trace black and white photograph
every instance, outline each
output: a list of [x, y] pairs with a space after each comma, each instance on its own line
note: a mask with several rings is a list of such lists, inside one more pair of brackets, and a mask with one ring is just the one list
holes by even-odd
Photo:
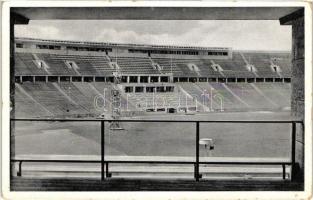
[[[276, 195], [270, 198], [299, 199], [308, 199], [311, 194], [312, 168], [312, 126], [312, 46], [306, 42], [312, 42], [312, 4], [301, 2], [264, 4], [207, 4], [203, 3], [179, 4], [162, 2], [149, 4], [139, 2], [94, 4], [85, 2], [77, 3], [65, 1], [61, 4], [38, 2], [28, 2], [3, 5], [2, 34], [2, 145], [2, 182], [7, 199], [31, 198], [52, 192], [73, 192], [73, 197], [93, 199], [93, 192], [133, 192], [118, 199], [137, 198], [130, 195], [154, 192], [144, 198], [150, 199], [163, 192], [188, 192], [179, 196], [168, 196], [167, 199], [184, 198], [223, 198], [223, 192], [239, 192], [244, 196], [245, 192], [269, 192]], [[245, 198], [269, 198], [260, 193]], [[109, 193], [100, 193], [101, 197], [110, 199]], [[211, 192], [218, 192], [217, 196], [212, 196]], [[74, 192], [83, 192], [81, 196]], [[203, 196], [196, 196], [200, 191]]]

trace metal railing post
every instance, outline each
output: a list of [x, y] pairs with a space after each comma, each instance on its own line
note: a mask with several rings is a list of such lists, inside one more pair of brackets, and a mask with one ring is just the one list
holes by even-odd
[[283, 171], [283, 180], [285, 180], [286, 176], [286, 168], [285, 164], [282, 165]]
[[17, 175], [18, 176], [22, 176], [22, 161], [20, 161], [19, 164]]
[[105, 176], [104, 175], [104, 166], [105, 168], [104, 164], [105, 166], [104, 159], [104, 155], [105, 151], [104, 153], [105, 149], [104, 151], [105, 147], [105, 138], [104, 129], [105, 129], [104, 125], [104, 121], [101, 121], [101, 180], [104, 180]]
[[199, 131], [199, 122], [200, 121], [196, 122], [196, 159], [195, 170], [194, 168], [195, 172], [194, 174], [196, 181], [199, 181], [199, 134], [200, 136]]
[[110, 172], [109, 171], [109, 163], [107, 162], [105, 162], [106, 168], [106, 174], [105, 172], [106, 178], [110, 178], [111, 176]]
[[292, 131], [291, 135], [292, 133], [291, 142], [291, 181], [293, 181], [295, 177], [295, 156], [296, 140], [296, 123], [294, 122], [292, 122]]

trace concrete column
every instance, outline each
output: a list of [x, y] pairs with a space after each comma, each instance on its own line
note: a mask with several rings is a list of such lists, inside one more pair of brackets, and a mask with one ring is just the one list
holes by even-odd
[[171, 83], [175, 82], [173, 80], [173, 76], [169, 76], [169, 82]]
[[35, 76], [32, 76], [32, 82], [35, 83]]
[[[10, 14], [10, 104], [11, 108], [10, 115], [11, 118], [15, 118], [15, 77], [14, 79], [15, 73], [15, 59], [14, 54], [15, 56], [14, 31], [14, 25], [17, 24], [28, 24], [29, 21], [30, 20], [16, 13], [12, 12]], [[11, 158], [15, 156], [15, 141], [11, 139], [10, 144], [10, 154]], [[15, 132], [15, 121], [11, 122], [10, 131], [10, 136], [14, 138]], [[12, 176], [14, 172], [14, 163], [10, 163], [10, 176]]]
[[93, 82], [95, 82], [95, 76], [93, 76]]
[[137, 83], [140, 83], [140, 77], [142, 76], [138, 76], [137, 79]]
[[70, 83], [72, 83], [72, 76], [70, 76]]
[[129, 83], [130, 79], [129, 75], [128, 77], [127, 75], [127, 83]]
[[151, 76], [148, 76], [148, 83], [151, 83]]
[[[292, 41], [293, 39], [292, 46], [292, 76], [293, 76], [291, 81], [292, 89], [291, 109], [293, 115], [302, 119], [304, 119], [304, 17], [297, 19], [293, 21], [292, 26]], [[299, 165], [302, 172], [303, 172], [304, 158], [304, 131], [299, 127], [297, 127], [296, 146], [296, 161]]]
[[[304, 43], [305, 45], [304, 36], [304, 9], [300, 9], [282, 18], [281, 17], [280, 22], [281, 25], [292, 25], [292, 69], [291, 90], [292, 88], [291, 97], [291, 106], [292, 116], [299, 118], [304, 120]], [[295, 173], [296, 178], [304, 179], [304, 130], [302, 126], [298, 124], [296, 131], [297, 131], [296, 138], [296, 162], [299, 166], [295, 169], [296, 175]]]
[[45, 76], [45, 82], [48, 83], [48, 76]]
[[58, 76], [57, 79], [58, 83], [60, 83], [60, 76]]

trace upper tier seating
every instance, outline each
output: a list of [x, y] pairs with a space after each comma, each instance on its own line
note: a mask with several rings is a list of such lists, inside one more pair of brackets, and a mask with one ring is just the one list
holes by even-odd
[[[109, 66], [109, 62], [106, 57], [100, 56], [90, 56], [72, 55], [68, 55], [40, 53], [35, 54], [27, 53], [16, 53], [15, 60], [16, 75], [111, 75], [114, 70]], [[39, 60], [43, 60], [47, 66], [46, 71], [43, 66], [43, 68], [38, 68], [34, 62], [37, 59], [33, 56], [35, 55]], [[77, 69], [71, 68], [65, 63], [68, 61], [73, 61], [77, 65]]]
[[173, 59], [167, 58], [152, 58], [153, 61], [157, 63], [162, 67], [163, 67], [162, 72], [165, 73], [171, 73], [173, 72], [175, 74], [181, 74], [183, 73], [179, 67], [177, 66], [175, 62], [173, 62]]
[[[38, 53], [34, 54], [30, 53], [21, 53], [19, 52], [15, 54], [15, 74], [18, 75], [97, 75], [112, 75], [113, 71], [117, 71], [110, 66], [110, 61], [118, 63], [119, 71], [125, 74], [154, 74], [169, 73], [173, 72], [174, 76], [203, 77], [238, 77], [242, 78], [263, 77], [269, 78], [274, 77], [291, 77], [291, 68], [290, 55], [283, 53], [266, 53], [246, 52], [242, 53], [234, 51], [231, 59], [202, 59], [196, 57], [192, 59], [164, 58], [134, 57], [115, 57], [88, 55], [72, 55], [66, 54]], [[256, 74], [250, 71], [246, 67], [246, 62], [255, 66], [257, 70]], [[36, 59], [43, 60], [46, 66], [39, 68], [34, 62]], [[279, 66], [282, 71], [279, 73], [273, 71], [271, 67], [272, 64]], [[221, 72], [213, 70], [212, 64], [218, 65], [222, 68]], [[75, 65], [71, 67], [65, 62], [73, 61]], [[162, 68], [158, 69], [153, 66], [153, 62], [157, 64]]]
[[45, 70], [38, 68], [34, 62], [35, 59], [31, 53], [15, 53], [15, 74], [18, 75], [43, 75], [48, 74]]
[[120, 69], [121, 72], [127, 74], [159, 74], [159, 72], [158, 70], [153, 68], [151, 61], [148, 57], [111, 57], [111, 60], [119, 65]]
[[241, 71], [247, 71], [246, 64], [242, 57], [241, 56], [238, 52], [233, 52], [232, 57], [232, 59], [222, 59], [224, 60], [218, 59], [213, 59], [213, 60], [215, 63], [220, 65], [223, 69], [224, 70]]
[[[41, 57], [46, 61], [49, 66], [54, 66], [57, 71], [56, 73], [60, 74], [83, 75], [103, 75], [112, 74], [112, 70], [109, 65], [109, 62], [105, 57], [101, 56], [92, 56], [70, 55], [48, 54], [40, 54]], [[71, 70], [65, 63], [65, 61], [74, 61], [78, 68], [75, 70], [72, 68]]]
[[279, 66], [281, 70], [282, 70], [281, 75], [289, 76], [291, 75], [290, 71], [291, 67], [291, 63], [289, 57], [290, 55], [286, 53], [254, 53], [250, 52], [246, 53], [247, 52], [243, 53], [243, 54], [247, 61], [251, 64], [255, 66], [257, 70], [257, 74], [261, 77], [279, 77], [279, 74], [272, 71], [271, 65], [271, 61], [275, 64]]

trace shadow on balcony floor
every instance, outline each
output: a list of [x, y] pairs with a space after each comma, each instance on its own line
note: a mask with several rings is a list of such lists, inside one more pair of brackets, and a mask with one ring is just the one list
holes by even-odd
[[296, 182], [284, 181], [275, 181], [237, 180], [201, 180], [197, 182], [193, 180], [168, 180], [146, 179], [121, 179], [113, 178], [102, 181], [98, 180], [77, 179], [37, 178], [31, 178], [15, 177], [11, 179], [11, 191], [304, 191], [304, 186], [303, 182], [295, 181]]

